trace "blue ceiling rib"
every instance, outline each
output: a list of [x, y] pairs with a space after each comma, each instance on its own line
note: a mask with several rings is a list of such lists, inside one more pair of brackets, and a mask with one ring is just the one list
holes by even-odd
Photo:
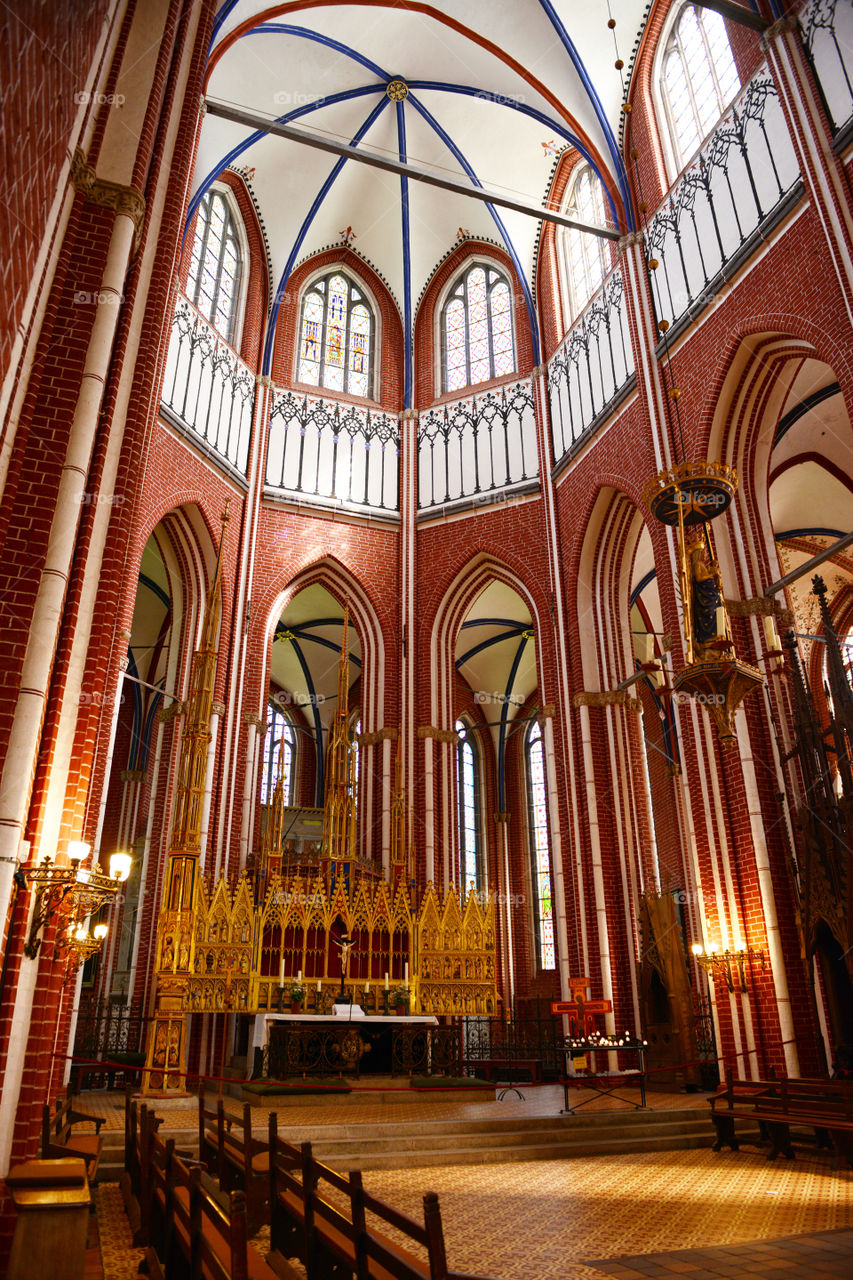
[[822, 527], [803, 527], [775, 533], [774, 537], [777, 542], [787, 539], [798, 537], [819, 536], [827, 536], [836, 539], [840, 539], [846, 536], [845, 532], [834, 529]]
[[641, 594], [645, 589], [647, 585], [656, 578], [656, 569], [653, 568], [640, 580], [631, 593], [629, 597], [629, 605], [633, 606]]
[[550, 20], [574, 67], [588, 96], [604, 135], [615, 169], [618, 184], [624, 205], [625, 215], [629, 230], [634, 230], [634, 223], [630, 193], [624, 163], [615, 137], [602, 104], [596, 92], [582, 59], [550, 0], [538, 0], [541, 6]]
[[[333, 651], [337, 654], [340, 654], [340, 645], [336, 645], [334, 642], [323, 637], [305, 633], [301, 627], [290, 627], [289, 629], [294, 636], [298, 636], [301, 640], [325, 647]], [[350, 662], [359, 667], [362, 665], [362, 659], [350, 653], [348, 656]]]
[[466, 662], [479, 653], [497, 644], [516, 637], [529, 629], [530, 624], [522, 624], [516, 629], [505, 631], [503, 634], [491, 637], [477, 644], [455, 661], [455, 666], [457, 670]]
[[492, 625], [503, 626], [510, 628], [529, 628], [532, 624], [530, 620], [524, 621], [499, 618], [485, 618], [480, 618], [470, 619], [463, 622], [460, 629], [465, 629], [477, 626]]
[[[222, 171], [255, 143], [269, 136], [265, 130], [256, 130], [249, 137], [229, 151], [205, 177], [189, 204], [183, 232], [184, 239], [191, 221], [208, 189]], [[289, 123], [301, 117], [323, 108], [344, 101], [374, 93], [385, 93], [385, 85], [366, 85], [320, 99], [313, 103], [295, 109], [277, 119], [275, 123]]]
[[167, 609], [171, 609], [171, 601], [167, 592], [154, 580], [144, 573], [140, 572], [139, 577], [139, 582], [149, 590], [165, 605]]
[[[400, 175], [401, 199], [403, 272], [404, 327], [405, 348], [404, 363], [404, 409], [411, 409], [413, 401], [413, 358], [412, 321], [411, 258], [409, 191], [409, 182], [405, 175]], [[399, 159], [403, 164], [407, 161], [404, 101], [397, 101], [396, 108]]]
[[216, 15], [213, 25], [209, 46], [209, 52], [212, 51], [215, 42], [224, 23], [230, 14], [240, 1], [238, 0], [226, 0]]
[[330, 37], [308, 28], [294, 26], [287, 24], [270, 23], [261, 25], [245, 33], [243, 38], [258, 34], [283, 34], [312, 40], [349, 57], [387, 82], [392, 77], [377, 64], [351, 47]]
[[[498, 229], [518, 275], [524, 295], [532, 339], [534, 365], [540, 364], [540, 341], [538, 319], [527, 277], [511, 238], [495, 208], [491, 203], [486, 202], [486, 207], [489, 211]], [[445, 131], [428, 110], [411, 92], [407, 100], [411, 103], [446, 145], [472, 182], [482, 189], [482, 184], [464, 155]]]
[[412, 80], [407, 82], [411, 90], [423, 90], [453, 93], [487, 100], [512, 109], [537, 121], [559, 134], [582, 155], [602, 181], [602, 187], [611, 209], [615, 224], [619, 223], [618, 210], [605, 180], [610, 174], [604, 174], [594, 155], [563, 122], [553, 118], [541, 110], [516, 101], [503, 95], [465, 85], [434, 81], [422, 81]]
[[507, 722], [513, 685], [524, 650], [529, 638], [529, 632], [521, 636], [508, 676], [505, 692], [505, 698], [501, 711], [501, 717], [499, 735], [498, 764], [498, 791], [499, 811], [504, 812], [506, 808], [505, 799], [505, 753], [507, 733]]
[[[273, 300], [264, 348], [261, 374], [269, 376], [271, 368], [273, 347], [278, 316], [282, 297], [301, 246], [322, 203], [347, 161], [347, 157], [342, 156], [335, 164], [319, 191], [298, 233], [283, 271]], [[382, 99], [371, 111], [357, 132], [350, 140], [350, 146], [357, 146], [376, 121], [390, 100], [384, 95]]]

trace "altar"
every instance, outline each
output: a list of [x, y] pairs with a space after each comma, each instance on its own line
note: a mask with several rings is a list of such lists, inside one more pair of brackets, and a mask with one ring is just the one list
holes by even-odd
[[458, 1026], [441, 1027], [434, 1015], [388, 1016], [365, 1015], [341, 1016], [274, 1013], [257, 1015], [254, 1021], [253, 1036], [255, 1075], [272, 1079], [311, 1075], [336, 1075], [461, 1074], [461, 1035]]

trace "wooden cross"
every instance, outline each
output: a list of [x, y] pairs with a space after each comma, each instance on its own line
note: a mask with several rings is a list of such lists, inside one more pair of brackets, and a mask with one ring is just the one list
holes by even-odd
[[612, 1011], [612, 1003], [607, 1000], [586, 1000], [584, 993], [590, 990], [591, 984], [587, 977], [569, 978], [569, 984], [572, 996], [572, 1001], [553, 1001], [550, 1006], [552, 1014], [569, 1014], [570, 1036], [585, 1040], [594, 1029], [594, 1016]]

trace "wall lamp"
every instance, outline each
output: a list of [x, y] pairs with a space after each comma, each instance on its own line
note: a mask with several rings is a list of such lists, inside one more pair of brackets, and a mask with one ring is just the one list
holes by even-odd
[[57, 941], [57, 951], [66, 953], [69, 963], [69, 968], [76, 970], [91, 956], [100, 951], [108, 932], [108, 925], [98, 923], [90, 933], [85, 923], [72, 924], [68, 928], [66, 935]]
[[66, 900], [71, 901], [73, 919], [80, 922], [106, 904], [115, 901], [121, 885], [129, 876], [132, 860], [128, 853], [115, 853], [110, 857], [109, 874], [104, 873], [99, 863], [93, 867], [86, 866], [90, 853], [90, 845], [75, 840], [68, 845], [68, 865], [58, 866], [49, 855], [43, 856], [38, 865], [25, 871], [27, 882], [36, 888], [36, 896], [29, 936], [23, 948], [25, 956], [36, 959], [41, 943], [39, 934], [45, 925], [55, 916]]
[[732, 950], [722, 950], [712, 945], [706, 950], [701, 943], [693, 943], [691, 950], [696, 961], [710, 972], [718, 971], [725, 979], [729, 991], [734, 992], [733, 967], [737, 970], [740, 992], [747, 992], [746, 973], [746, 961], [748, 957], [760, 958], [762, 969], [764, 968], [764, 951], [743, 945]]

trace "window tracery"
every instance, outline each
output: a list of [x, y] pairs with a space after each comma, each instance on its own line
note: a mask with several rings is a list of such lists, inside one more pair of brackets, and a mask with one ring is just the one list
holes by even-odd
[[465, 895], [471, 890], [478, 891], [484, 888], [481, 828], [479, 817], [480, 766], [479, 751], [469, 726], [461, 718], [455, 725], [459, 738], [457, 746], [457, 805], [460, 867], [462, 890]]
[[538, 721], [533, 721], [526, 737], [526, 765], [528, 804], [528, 826], [534, 906], [534, 925], [536, 940], [536, 954], [538, 966], [543, 969], [556, 968], [553, 921], [553, 902], [551, 876], [547, 797], [542, 729]]
[[236, 219], [226, 195], [215, 189], [206, 193], [198, 209], [193, 248], [187, 282], [187, 297], [202, 315], [228, 342], [233, 342], [242, 269], [242, 255]]
[[[561, 252], [559, 258], [564, 295], [570, 320], [574, 321], [601, 286], [608, 269], [609, 261], [605, 243], [602, 239], [574, 228], [563, 228], [559, 237]], [[564, 208], [581, 221], [600, 226], [606, 225], [605, 197], [601, 182], [589, 164], [583, 164], [576, 168], [569, 186]]]
[[515, 364], [511, 289], [505, 276], [492, 265], [473, 262], [459, 277], [451, 289], [441, 312], [442, 377], [443, 391], [455, 391], [514, 372]]
[[730, 45], [724, 19], [715, 11], [688, 4], [683, 7], [666, 43], [661, 70], [660, 87], [668, 119], [669, 133], [677, 169], [681, 169], [716, 123], [740, 87], [740, 80]]
[[273, 702], [269, 703], [267, 715], [267, 730], [264, 740], [260, 801], [262, 805], [270, 804], [280, 771], [283, 781], [284, 804], [289, 806], [292, 802], [295, 778], [296, 738], [294, 729], [285, 712]]

